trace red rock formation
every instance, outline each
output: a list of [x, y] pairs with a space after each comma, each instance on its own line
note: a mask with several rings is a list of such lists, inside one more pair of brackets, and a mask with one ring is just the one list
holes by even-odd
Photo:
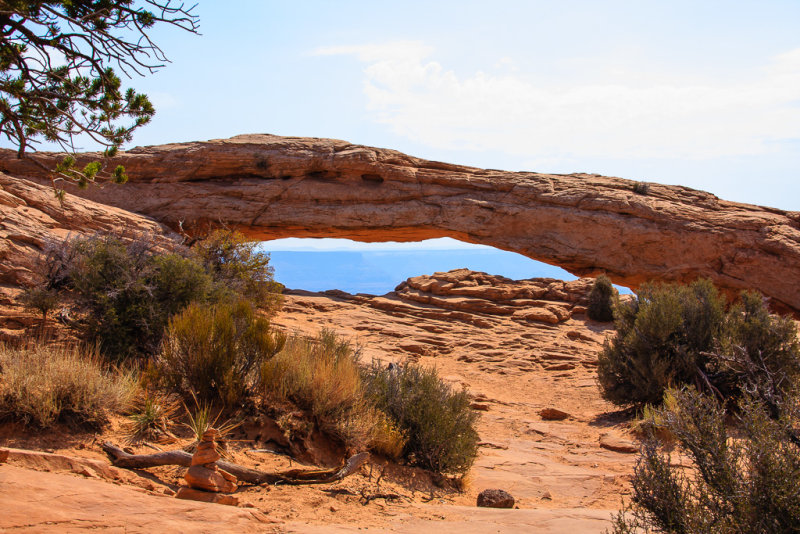
[[112, 232], [131, 236], [145, 234], [151, 235], [161, 247], [171, 247], [175, 245], [177, 236], [153, 219], [111, 206], [98, 203], [68, 194], [62, 207], [54, 195], [52, 188], [0, 173], [0, 305], [5, 309], [0, 315], [0, 339], [11, 337], [24, 330], [25, 324], [20, 322], [16, 299], [22, 287], [35, 283], [35, 267], [45, 242], [62, 240], [69, 236], [89, 235], [100, 232]]
[[[180, 223], [189, 230], [216, 221], [236, 226], [257, 240], [284, 237], [342, 237], [365, 241], [409, 241], [446, 236], [512, 251], [562, 267], [579, 276], [606, 272], [614, 282], [634, 287], [649, 279], [684, 281], [707, 276], [724, 289], [754, 288], [797, 311], [800, 306], [800, 235], [800, 213], [723, 201], [711, 194], [682, 187], [651, 184], [646, 195], [634, 193], [632, 181], [589, 174], [559, 175], [478, 169], [418, 159], [390, 150], [360, 146], [337, 140], [251, 135], [222, 140], [138, 148], [119, 155], [113, 163], [124, 163], [133, 181], [123, 187], [89, 188], [82, 196], [142, 214], [175, 227]], [[0, 152], [0, 170], [19, 176], [43, 177], [42, 171], [31, 163], [15, 159], [11, 151]], [[59, 156], [40, 154], [35, 156], [51, 167]]]

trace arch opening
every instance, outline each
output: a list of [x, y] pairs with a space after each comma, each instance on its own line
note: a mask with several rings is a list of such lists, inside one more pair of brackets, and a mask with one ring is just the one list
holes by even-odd
[[[469, 243], [446, 237], [410, 242], [394, 242], [366, 243], [340, 238], [284, 238], [261, 242], [260, 249], [271, 254], [271, 264], [275, 269], [275, 279], [289, 288], [317, 292], [336, 289], [355, 294], [383, 295], [394, 290], [397, 285], [411, 277], [462, 268], [504, 276], [511, 279], [552, 278], [569, 281], [577, 278], [562, 268], [534, 260], [522, 255], [488, 246]], [[621, 287], [621, 292], [631, 292], [628, 288]]]

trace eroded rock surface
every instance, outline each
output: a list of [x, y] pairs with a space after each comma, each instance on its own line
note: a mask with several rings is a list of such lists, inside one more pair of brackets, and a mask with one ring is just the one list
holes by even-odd
[[47, 241], [60, 242], [69, 237], [86, 236], [98, 233], [114, 233], [124, 237], [149, 236], [158, 247], [173, 248], [179, 240], [170, 230], [151, 218], [111, 206], [67, 194], [63, 205], [55, 198], [52, 187], [13, 177], [0, 172], [0, 306], [4, 310], [0, 315], [0, 339], [9, 339], [20, 335], [33, 324], [31, 315], [22, 314], [17, 299], [21, 289], [36, 282], [36, 265]]
[[[361, 146], [329, 139], [247, 135], [229, 139], [138, 148], [120, 154], [111, 164], [124, 163], [132, 180], [123, 187], [90, 188], [80, 195], [189, 229], [220, 221], [239, 228], [258, 240], [285, 237], [342, 237], [365, 241], [407, 241], [446, 236], [509, 250], [562, 267], [579, 276], [607, 273], [614, 282], [634, 287], [649, 279], [685, 281], [708, 276], [719, 286], [732, 289], [753, 288], [795, 310], [800, 310], [800, 286], [794, 283], [800, 276], [800, 213], [724, 201], [711, 194], [682, 187], [651, 184], [646, 195], [634, 193], [632, 181], [589, 174], [560, 175], [480, 169], [424, 160], [390, 150]], [[0, 150], [0, 170], [17, 175], [44, 179], [41, 168]], [[46, 166], [54, 166], [60, 157], [52, 154], [36, 155]]]

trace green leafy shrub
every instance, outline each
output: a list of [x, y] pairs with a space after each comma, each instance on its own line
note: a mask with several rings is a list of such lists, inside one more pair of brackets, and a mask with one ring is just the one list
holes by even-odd
[[751, 292], [743, 292], [738, 303], [725, 310], [725, 300], [707, 279], [688, 285], [645, 285], [635, 300], [617, 305], [615, 311], [617, 334], [605, 346], [599, 357], [598, 378], [605, 397], [618, 405], [660, 404], [668, 387], [691, 385], [702, 391], [709, 391], [723, 398], [738, 398], [745, 394], [754, 395], [769, 406], [773, 417], [777, 417], [782, 399], [795, 388], [800, 377], [800, 348], [797, 341], [797, 331], [792, 320], [770, 314], [761, 296]]
[[45, 287], [40, 286], [27, 289], [22, 295], [20, 299], [26, 309], [36, 311], [42, 314], [43, 321], [47, 321], [47, 316], [49, 312], [57, 307], [60, 301], [59, 295], [57, 291], [53, 289], [48, 289]]
[[659, 425], [665, 427], [678, 443], [680, 450], [693, 461], [693, 469], [688, 471], [673, 461], [670, 455], [654, 437], [646, 442], [635, 467], [631, 502], [614, 519], [613, 533], [620, 534], [640, 532], [690, 533], [780, 533], [800, 531], [800, 449], [795, 427], [799, 415], [795, 404], [777, 419], [770, 418], [765, 404], [751, 398], [741, 398], [735, 432], [726, 432], [726, 408], [712, 396], [687, 390], [672, 393], [676, 401], [673, 410], [662, 409], [659, 413]]
[[71, 284], [78, 296], [78, 301], [86, 311], [87, 331], [92, 338], [99, 340], [102, 351], [107, 355], [119, 360], [141, 355], [151, 355], [156, 352], [169, 317], [192, 301], [205, 299], [211, 283], [210, 277], [193, 261], [175, 254], [157, 254], [150, 240], [145, 237], [126, 242], [112, 235], [73, 241], [75, 249], [74, 260], [69, 272]]
[[800, 378], [800, 348], [798, 344], [796, 323], [790, 318], [770, 314], [761, 295], [755, 292], [743, 292], [739, 302], [732, 307], [727, 316], [713, 354], [715, 361], [715, 372], [712, 382], [724, 398], [752, 395], [765, 404], [773, 418], [777, 418], [786, 398], [795, 392]]
[[269, 254], [259, 251], [257, 242], [247, 240], [242, 233], [226, 229], [219, 229], [210, 233], [206, 238], [199, 241], [193, 247], [194, 253], [216, 282], [217, 298], [235, 297], [249, 299], [259, 307], [269, 311], [275, 311], [280, 303], [282, 286], [273, 279], [274, 270], [269, 264], [270, 258]]
[[228, 406], [240, 403], [251, 393], [256, 373], [263, 363], [280, 351], [285, 341], [285, 336], [270, 329], [269, 321], [258, 314], [256, 308], [248, 301], [242, 300], [235, 302], [224, 302], [213, 305], [193, 303], [171, 319], [158, 357], [157, 374], [160, 380], [187, 398], [194, 396], [205, 402], [219, 401]]
[[660, 403], [667, 388], [674, 385], [693, 384], [702, 379], [707, 368], [709, 359], [705, 354], [714, 348], [714, 341], [723, 327], [725, 301], [709, 280], [699, 280], [688, 286], [670, 284], [660, 285], [646, 284], [640, 290], [636, 298], [616, 304], [615, 313], [617, 331], [613, 339], [606, 343], [599, 357], [598, 378], [605, 398], [620, 405], [631, 404], [639, 405]]
[[0, 345], [0, 417], [19, 421], [23, 423], [45, 428], [57, 422], [67, 422], [97, 428], [108, 422], [108, 414], [125, 410], [137, 391], [137, 382], [133, 375], [107, 369], [96, 354], [77, 347], [61, 347], [34, 345], [22, 348], [12, 348]]
[[89, 338], [98, 341], [104, 354], [118, 361], [138, 356], [153, 356], [157, 350], [169, 318], [192, 302], [233, 302], [246, 298], [270, 312], [275, 311], [280, 301], [281, 285], [274, 282], [268, 256], [257, 251], [254, 245], [237, 232], [217, 231], [198, 243], [194, 253], [179, 247], [174, 254], [158, 249], [151, 235], [129, 236], [125, 239], [114, 235], [100, 235], [87, 238], [68, 239], [61, 243], [46, 243], [37, 271], [41, 282], [24, 295], [23, 302], [30, 308], [40, 310], [44, 317], [64, 291], [71, 291], [85, 319], [82, 323]]
[[440, 379], [435, 369], [410, 364], [396, 365], [388, 368], [378, 362], [374, 363], [364, 374], [367, 395], [378, 408], [389, 416], [406, 439], [403, 455], [413, 463], [440, 473], [466, 473], [473, 463], [477, 453], [478, 436], [475, 426], [478, 416], [470, 407], [469, 397], [465, 390], [454, 391]]
[[595, 281], [589, 296], [589, 304], [587, 308], [587, 313], [588, 317], [594, 320], [604, 322], [609, 322], [613, 320], [613, 303], [616, 292], [609, 278], [604, 275], [600, 275]]
[[[280, 401], [289, 401], [312, 414], [321, 430], [338, 439], [353, 450], [363, 449], [371, 446], [374, 440], [390, 441], [390, 429], [379, 428], [381, 419], [377, 411], [364, 397], [360, 368], [358, 362], [358, 351], [354, 350], [348, 341], [338, 336], [332, 331], [324, 329], [315, 339], [294, 336], [289, 339], [284, 348], [276, 357], [263, 363], [261, 369], [261, 381], [267, 398]], [[387, 442], [384, 448], [392, 449]]]

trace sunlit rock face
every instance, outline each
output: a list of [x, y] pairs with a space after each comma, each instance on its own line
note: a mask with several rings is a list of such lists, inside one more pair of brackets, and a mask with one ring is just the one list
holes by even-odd
[[[209, 224], [224, 223], [240, 229], [256, 240], [284, 237], [338, 237], [366, 241], [412, 241], [447, 236], [464, 241], [494, 246], [562, 267], [579, 277], [604, 272], [616, 283], [634, 287], [649, 279], [686, 281], [705, 276], [726, 289], [754, 288], [772, 298], [774, 305], [800, 310], [800, 219], [799, 213], [724, 201], [710, 194], [682, 187], [653, 184], [634, 192], [635, 181], [586, 174], [558, 175], [487, 170], [422, 160], [391, 150], [354, 145], [340, 140], [249, 135], [220, 140], [137, 148], [121, 154], [111, 163], [125, 164], [132, 181], [121, 187], [90, 188], [77, 193], [98, 202], [129, 210], [191, 233]], [[44, 171], [6, 151], [0, 153], [0, 172], [44, 180]], [[52, 167], [59, 156], [40, 153], [37, 158]]]

